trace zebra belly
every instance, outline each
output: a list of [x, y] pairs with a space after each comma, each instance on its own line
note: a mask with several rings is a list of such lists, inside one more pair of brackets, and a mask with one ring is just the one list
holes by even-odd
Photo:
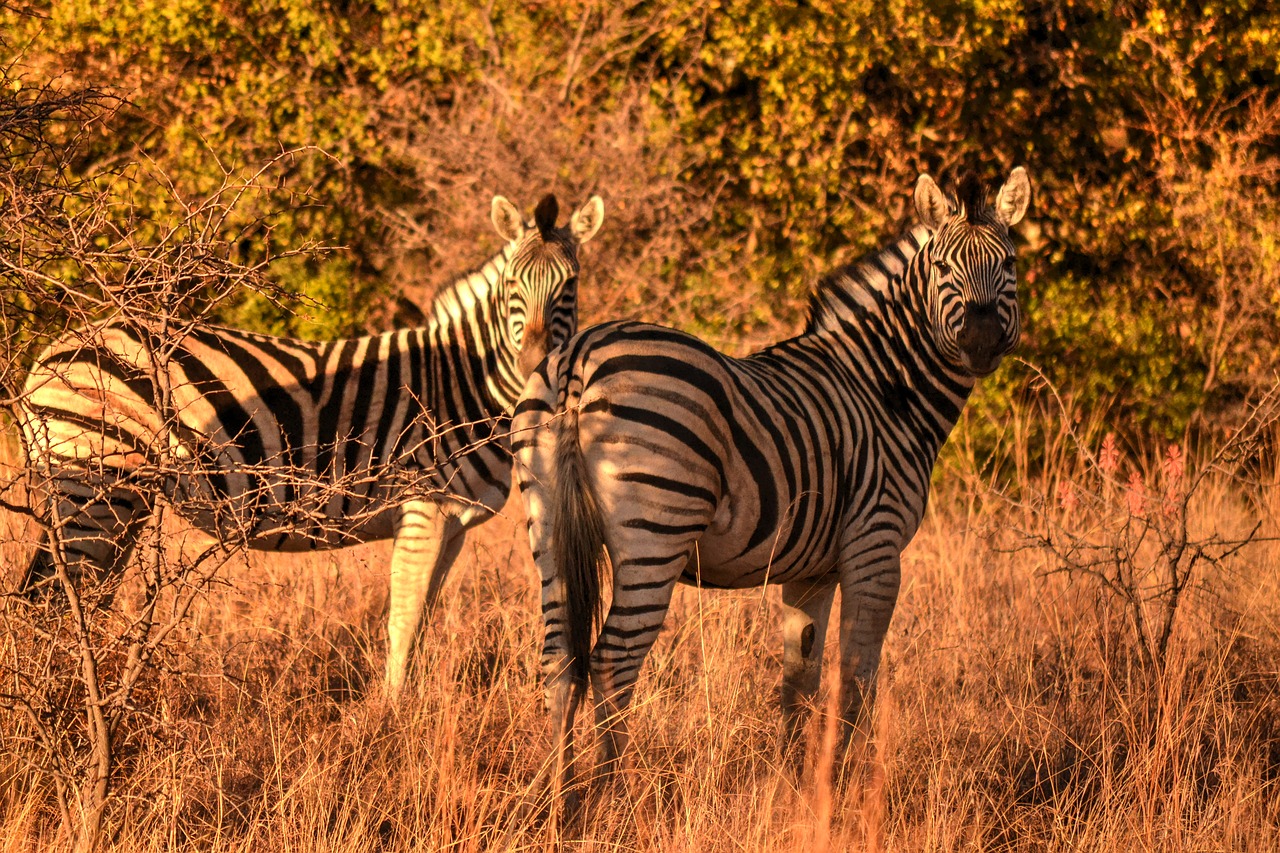
[[357, 526], [348, 527], [335, 525], [331, 519], [321, 528], [284, 530], [258, 536], [247, 543], [250, 548], [257, 550], [297, 551], [328, 550], [337, 549], [367, 542], [380, 541], [393, 538], [396, 531], [395, 519], [396, 513], [394, 508], [386, 508], [381, 512], [363, 521]]
[[686, 583], [695, 583], [722, 588], [749, 588], [771, 583], [825, 576], [835, 570], [835, 543], [826, 544], [811, 542], [801, 543], [810, 547], [796, 547], [785, 553], [771, 541], [745, 554], [741, 553], [743, 543], [740, 538], [717, 535], [710, 531], [698, 540], [695, 554], [681, 580]]
[[311, 494], [281, 494], [284, 488], [261, 485], [230, 495], [223, 494], [201, 479], [184, 481], [167, 490], [174, 509], [195, 527], [232, 545], [245, 545], [253, 549], [291, 551], [326, 550], [394, 537], [399, 500], [394, 496], [337, 498], [319, 490]]
[[[397, 532], [399, 510], [408, 500], [422, 496], [442, 506], [445, 512], [457, 517], [465, 530], [488, 519], [504, 505], [510, 492], [493, 487], [460, 489], [461, 483], [458, 479], [442, 482], [438, 471], [413, 473], [401, 471], [399, 476], [379, 480], [369, 474], [370, 494], [353, 496], [350, 488], [310, 486], [311, 493], [298, 495], [281, 494], [281, 486], [253, 488], [237, 497], [217, 497], [205, 486], [199, 498], [194, 495], [190, 482], [173, 494], [178, 511], [200, 530], [261, 550], [302, 551], [333, 549], [394, 538]], [[250, 499], [250, 494], [266, 499]]]

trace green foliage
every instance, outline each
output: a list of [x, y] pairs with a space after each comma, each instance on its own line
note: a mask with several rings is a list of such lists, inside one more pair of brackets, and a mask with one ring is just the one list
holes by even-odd
[[[938, 122], [951, 123], [955, 116], [930, 114], [929, 106], [971, 89], [967, 77], [986, 72], [1020, 24], [1010, 4], [984, 3], [951, 7], [898, 2], [887, 7], [874, 3], [763, 4], [731, 1], [707, 11], [705, 35], [692, 66], [679, 76], [681, 121], [701, 160], [690, 176], [704, 182], [726, 177], [742, 204], [729, 209], [718, 226], [729, 233], [746, 232], [749, 245], [761, 247], [760, 276], [792, 282], [792, 296], [802, 294], [809, 281], [829, 267], [832, 248], [846, 246], [855, 253], [872, 249], [900, 216], [900, 210], [886, 209], [880, 187], [864, 180], [882, 169], [917, 171], [928, 167], [939, 140]], [[937, 40], [944, 32], [953, 40], [949, 46]], [[956, 68], [969, 72], [955, 78]]]
[[[293, 262], [278, 271], [277, 278], [307, 300], [327, 302], [332, 317], [315, 331], [352, 330], [364, 321], [377, 284], [363, 267], [358, 236], [380, 230], [373, 209], [404, 194], [398, 183], [404, 172], [378, 127], [378, 97], [400, 86], [445, 86], [470, 77], [476, 45], [458, 36], [475, 28], [474, 14], [428, 2], [409, 8], [349, 10], [298, 0], [259, 4], [187, 0], [120, 4], [75, 0], [38, 7], [32, 15], [7, 7], [0, 15], [17, 67], [34, 77], [45, 70], [53, 79], [77, 67], [101, 86], [115, 87], [130, 103], [94, 152], [104, 163], [123, 157], [158, 166], [174, 184], [126, 180], [115, 187], [120, 199], [162, 233], [180, 213], [174, 201], [208, 196], [231, 179], [245, 179], [282, 150], [310, 148], [322, 153], [294, 158], [282, 174], [271, 174], [292, 197], [293, 213], [244, 245], [262, 257], [314, 245], [352, 245], [357, 259], [304, 272]], [[306, 325], [251, 299], [224, 319], [247, 321], [261, 327], [296, 331]], [[256, 222], [280, 205], [280, 195], [267, 195], [240, 206], [225, 224], [231, 230]], [[334, 276], [350, 279], [340, 287]]]
[[281, 260], [272, 268], [284, 292], [306, 295], [306, 299], [290, 303], [283, 312], [278, 301], [261, 292], [251, 291], [239, 296], [222, 308], [222, 320], [235, 327], [253, 329], [271, 334], [313, 340], [328, 340], [360, 334], [359, 322], [368, 312], [367, 294], [354, 289], [360, 279], [352, 273], [349, 261], [340, 257], [330, 257], [320, 263], [297, 256]]
[[[270, 176], [278, 191], [238, 210], [228, 229], [244, 228], [241, 246], [249, 259], [270, 258], [309, 245], [342, 247], [321, 259], [276, 264], [275, 280], [319, 307], [293, 318], [274, 303], [246, 298], [223, 311], [223, 321], [309, 337], [345, 334], [386, 317], [392, 291], [441, 280], [436, 269], [476, 262], [488, 196], [496, 192], [604, 191], [617, 237], [592, 256], [613, 311], [673, 322], [721, 341], [783, 337], [800, 321], [808, 288], [820, 274], [871, 249], [911, 221], [910, 190], [920, 171], [945, 176], [973, 167], [994, 181], [1020, 162], [1032, 172], [1036, 203], [1020, 233], [1026, 314], [1024, 355], [1082, 405], [1103, 406], [1136, 431], [1172, 436], [1197, 419], [1232, 419], [1280, 367], [1280, 208], [1276, 187], [1280, 116], [1280, 11], [1250, 0], [1117, 7], [1109, 3], [1038, 4], [1008, 0], [770, 3], [741, 0], [633, 0], [620, 4], [442, 0], [356, 4], [294, 0], [248, 3], [70, 0], [0, 13], [8, 58], [31, 85], [69, 73], [121, 92], [131, 103], [95, 139], [83, 173], [124, 161], [150, 161], [176, 183], [172, 194], [121, 183], [117, 192], [161, 230], [175, 215], [172, 198], [198, 198], [289, 148], [313, 148]], [[284, 200], [285, 215], [254, 225]]]

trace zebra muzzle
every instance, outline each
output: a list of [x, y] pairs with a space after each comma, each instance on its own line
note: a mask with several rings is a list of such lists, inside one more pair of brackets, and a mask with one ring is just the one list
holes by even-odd
[[548, 350], [548, 327], [544, 322], [534, 325], [530, 325], [524, 331], [518, 361], [519, 368], [523, 376], [527, 377], [531, 375], [542, 360], [546, 357]]
[[967, 308], [963, 325], [957, 338], [965, 366], [975, 376], [987, 376], [998, 367], [1004, 354], [1012, 348], [1013, 343], [1000, 317], [996, 305], [971, 303]]

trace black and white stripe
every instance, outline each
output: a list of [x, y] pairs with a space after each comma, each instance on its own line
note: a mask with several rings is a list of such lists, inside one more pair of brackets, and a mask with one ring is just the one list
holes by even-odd
[[[847, 738], [870, 696], [887, 626], [898, 594], [900, 554], [915, 533], [925, 507], [934, 463], [978, 377], [991, 373], [1020, 337], [1013, 247], [1007, 229], [1023, 217], [1031, 193], [1026, 172], [1016, 168], [990, 208], [980, 186], [971, 180], [957, 198], [945, 196], [928, 176], [921, 176], [914, 196], [922, 223], [884, 249], [824, 279], [813, 296], [804, 333], [742, 360], [722, 355], [700, 340], [669, 328], [632, 322], [605, 324], [578, 333], [533, 375], [512, 419], [517, 472], [529, 519], [531, 545], [542, 576], [545, 637], [543, 664], [562, 782], [572, 762], [572, 721], [589, 673], [597, 701], [597, 766], [606, 771], [616, 763], [627, 739], [624, 715], [644, 658], [658, 634], [677, 581], [727, 589], [781, 583], [785, 617], [782, 703], [788, 734], [794, 734], [801, 706], [817, 690], [826, 625], [837, 586], [843, 591], [840, 624], [842, 710]], [[612, 601], [602, 614], [603, 551], [612, 567]]]
[[[598, 231], [604, 204], [595, 196], [561, 228], [555, 198], [547, 195], [529, 226], [506, 198], [494, 198], [491, 218], [507, 245], [477, 270], [440, 291], [429, 308], [428, 326], [318, 344], [205, 326], [188, 327], [175, 339], [137, 323], [103, 323], [65, 335], [36, 360], [20, 405], [29, 461], [50, 478], [50, 509], [70, 576], [119, 571], [160, 492], [199, 528], [254, 548], [285, 550], [323, 549], [394, 537], [387, 674], [388, 688], [398, 692], [422, 611], [431, 605], [469, 529], [501, 508], [511, 488], [508, 418], [530, 368], [575, 331], [579, 247]], [[34, 557], [27, 579], [32, 588], [54, 575], [54, 551], [47, 543]]]

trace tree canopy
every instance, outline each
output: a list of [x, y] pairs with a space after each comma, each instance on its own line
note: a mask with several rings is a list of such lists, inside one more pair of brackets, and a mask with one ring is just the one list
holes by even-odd
[[[1280, 203], [1276, 184], [1280, 113], [1280, 11], [1261, 2], [1042, 3], [1003, 0], [751, 2], [728, 0], [405, 2], [147, 0], [133, 4], [61, 0], [7, 7], [0, 13], [7, 87], [94, 86], [124, 100], [85, 143], [78, 178], [103, 181], [140, 218], [164, 230], [174, 196], [198, 198], [288, 149], [307, 149], [263, 176], [272, 189], [229, 219], [246, 259], [281, 257], [270, 269], [278, 284], [311, 300], [288, 307], [249, 294], [220, 311], [223, 323], [319, 338], [405, 321], [435, 287], [497, 248], [485, 214], [490, 196], [501, 193], [525, 206], [550, 189], [577, 203], [595, 191], [605, 196], [610, 222], [584, 263], [586, 320], [628, 316], [673, 323], [737, 351], [792, 333], [818, 275], [869, 250], [910, 223], [910, 193], [919, 172], [943, 176], [977, 168], [993, 183], [1022, 163], [1036, 187], [1033, 208], [1019, 239], [1025, 337], [1021, 353], [1081, 407], [1105, 407], [1139, 434], [1172, 435], [1192, 424], [1230, 424], [1258, 391], [1274, 383], [1280, 355]], [[993, 407], [1025, 392], [1026, 373], [1007, 370], [984, 393]], [[164, 173], [169, 187], [135, 178], [148, 169]], [[298, 257], [303, 246], [331, 247]]]

